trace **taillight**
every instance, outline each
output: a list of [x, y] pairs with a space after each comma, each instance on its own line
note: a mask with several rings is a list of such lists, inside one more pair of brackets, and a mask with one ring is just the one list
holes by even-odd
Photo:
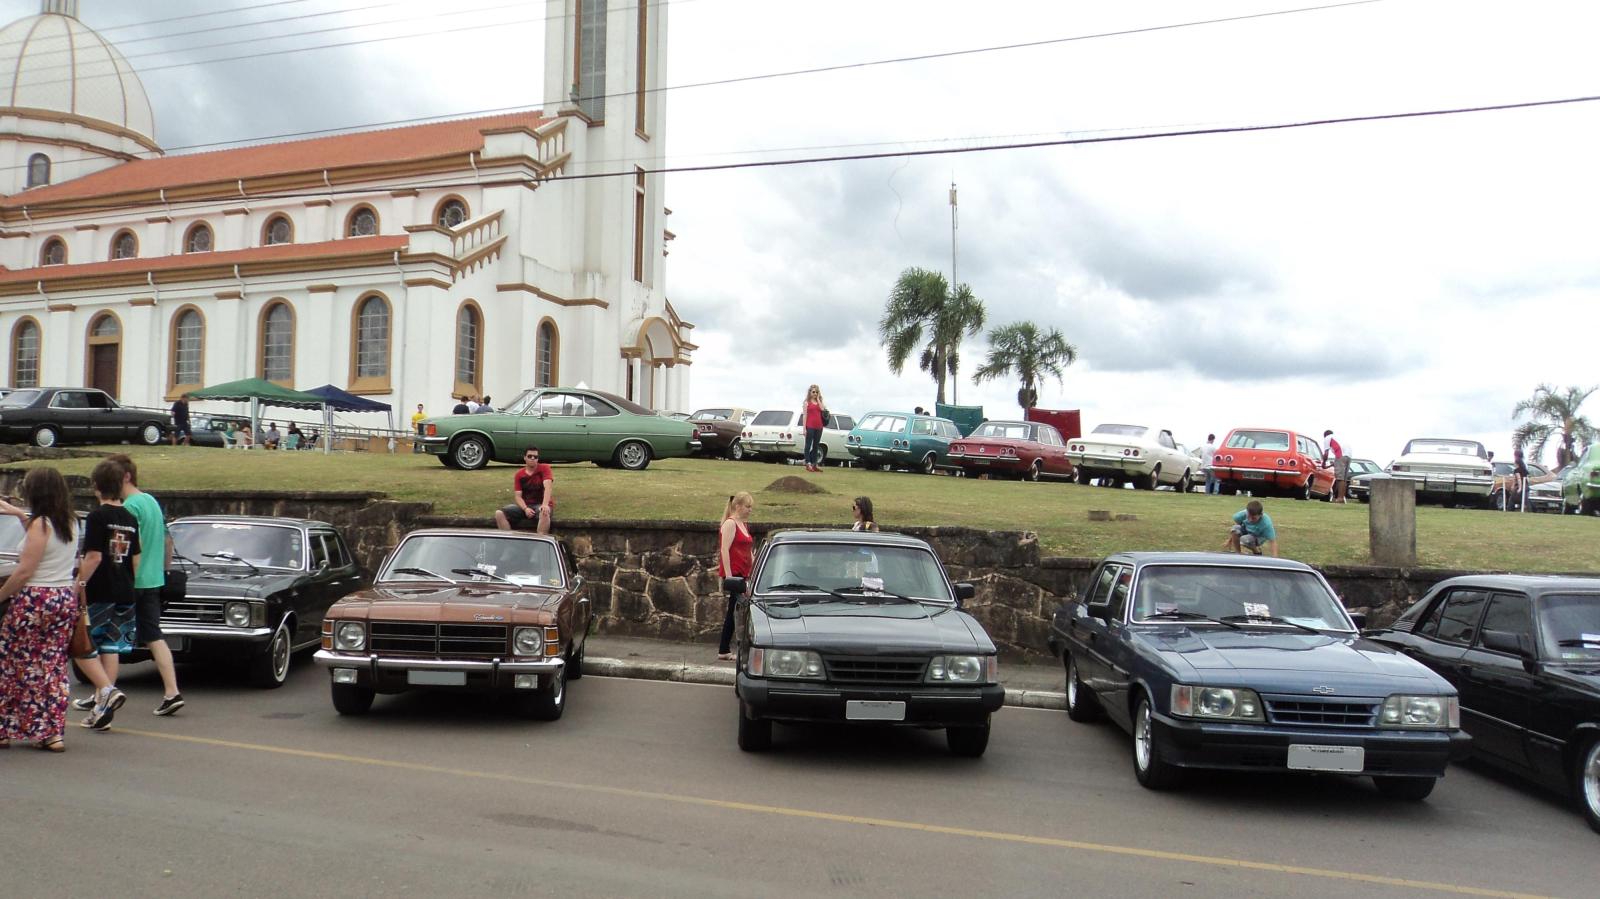
[[1276, 460], [1276, 464], [1279, 468], [1284, 467], [1286, 463], [1284, 459], [1280, 457]]
[[1290, 468], [1298, 468], [1298, 460], [1294, 459], [1290, 459], [1288, 463]]
[[1231, 455], [1226, 456], [1225, 461], [1230, 464], [1234, 461], [1234, 457], [1230, 454]]
[[437, 436], [437, 425], [430, 423], [425, 425], [425, 436]]

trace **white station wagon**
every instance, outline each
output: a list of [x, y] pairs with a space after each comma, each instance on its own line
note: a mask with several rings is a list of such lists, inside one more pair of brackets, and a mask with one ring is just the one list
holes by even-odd
[[[742, 439], [745, 456], [771, 462], [803, 458], [805, 434], [799, 410], [764, 410], [755, 415], [745, 427]], [[821, 443], [823, 461], [845, 463], [853, 459], [846, 446], [846, 437], [855, 426], [853, 417], [836, 412], [831, 415], [830, 427], [824, 427]]]
[[1132, 482], [1139, 489], [1153, 490], [1160, 485], [1175, 485], [1179, 493], [1186, 493], [1199, 471], [1195, 457], [1188, 455], [1167, 430], [1154, 430], [1145, 426], [1121, 424], [1100, 424], [1089, 435], [1069, 441], [1067, 456], [1077, 470], [1079, 483], [1086, 484], [1095, 479], [1109, 481], [1117, 486]]

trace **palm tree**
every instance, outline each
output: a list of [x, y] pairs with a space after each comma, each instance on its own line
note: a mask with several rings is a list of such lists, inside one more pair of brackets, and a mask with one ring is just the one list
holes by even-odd
[[902, 272], [894, 284], [879, 325], [891, 370], [900, 375], [912, 353], [920, 346], [919, 368], [933, 376], [937, 385], [936, 403], [944, 403], [947, 377], [956, 375], [959, 367], [959, 347], [964, 337], [977, 334], [984, 327], [986, 314], [983, 302], [976, 298], [967, 284], [961, 284], [952, 292], [941, 273], [913, 267]]
[[1534, 458], [1540, 458], [1549, 439], [1558, 435], [1562, 446], [1570, 452], [1575, 450], [1575, 441], [1586, 447], [1600, 439], [1600, 432], [1588, 418], [1580, 414], [1580, 407], [1597, 388], [1582, 389], [1575, 387], [1568, 387], [1559, 391], [1547, 384], [1541, 384], [1536, 389], [1532, 397], [1518, 402], [1512, 412], [1513, 419], [1527, 415], [1527, 420], [1519, 424], [1513, 432], [1514, 444], [1519, 447], [1528, 446]]
[[1059, 330], [1053, 328], [1045, 332], [1032, 322], [1017, 322], [994, 329], [989, 335], [990, 348], [986, 362], [975, 372], [974, 381], [981, 382], [1014, 374], [1023, 382], [1016, 399], [1025, 412], [1038, 404], [1038, 384], [1042, 376], [1052, 376], [1061, 382], [1065, 368], [1077, 359], [1077, 348], [1067, 341]]

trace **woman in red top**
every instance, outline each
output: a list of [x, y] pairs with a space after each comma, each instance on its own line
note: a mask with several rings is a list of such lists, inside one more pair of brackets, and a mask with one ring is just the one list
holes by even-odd
[[822, 459], [819, 450], [823, 430], [826, 425], [828, 416], [819, 386], [813, 383], [808, 389], [802, 408], [802, 422], [805, 430], [804, 459], [806, 470], [810, 472], [819, 472]]
[[[753, 508], [753, 496], [746, 491], [730, 496], [720, 528], [718, 573], [720, 577], [750, 577], [753, 559], [753, 540], [747, 523]], [[738, 595], [730, 591], [720, 640], [718, 660], [730, 660], [734, 658], [731, 648], [734, 626], [734, 615]]]

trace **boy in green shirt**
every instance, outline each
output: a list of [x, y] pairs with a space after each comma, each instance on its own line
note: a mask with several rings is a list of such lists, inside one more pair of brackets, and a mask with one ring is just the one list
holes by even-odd
[[173, 547], [159, 503], [151, 496], [138, 488], [136, 463], [126, 454], [116, 454], [109, 458], [122, 465], [126, 472], [122, 494], [123, 505], [138, 521], [140, 542], [145, 549], [138, 561], [135, 578], [137, 640], [147, 648], [156, 664], [163, 684], [163, 700], [153, 713], [159, 716], [168, 716], [182, 708], [185, 703], [178, 687], [172, 654], [160, 628], [161, 595], [165, 582], [165, 571], [172, 558]]

